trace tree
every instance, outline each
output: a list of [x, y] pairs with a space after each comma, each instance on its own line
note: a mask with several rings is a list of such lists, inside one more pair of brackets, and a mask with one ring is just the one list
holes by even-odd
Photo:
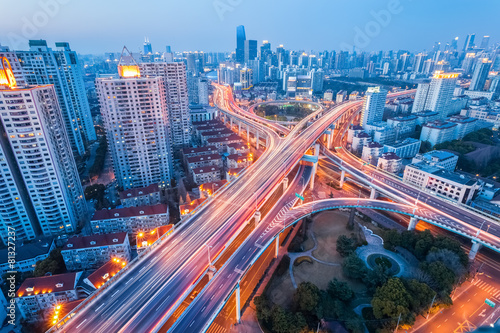
[[422, 262], [419, 267], [424, 271], [428, 273], [436, 285], [439, 292], [443, 292], [448, 294], [452, 291], [453, 285], [456, 280], [456, 276], [453, 271], [446, 267], [444, 263], [435, 261], [437, 262]]
[[410, 310], [411, 295], [409, 294], [401, 280], [398, 278], [391, 278], [382, 286], [377, 289], [371, 302], [375, 318], [379, 319], [386, 318], [398, 318], [401, 313], [402, 322], [407, 323], [412, 322], [412, 316]]
[[318, 306], [319, 298], [319, 290], [317, 286], [310, 282], [302, 282], [296, 289], [293, 297], [294, 307], [297, 310], [303, 312], [315, 313]]
[[255, 297], [254, 302], [256, 307], [257, 317], [259, 321], [266, 323], [268, 323], [271, 318], [271, 308], [270, 303], [266, 296], [259, 296]]
[[65, 271], [66, 269], [63, 258], [61, 254], [61, 250], [62, 249], [58, 248], [51, 251], [49, 255], [46, 259], [37, 262], [33, 275], [34, 277], [38, 277], [46, 275], [48, 273], [55, 274], [59, 274]]
[[343, 257], [346, 257], [350, 255], [355, 251], [357, 243], [356, 239], [342, 235], [340, 235], [337, 239], [336, 245], [336, 249], [339, 254]]
[[404, 280], [403, 281], [407, 290], [411, 296], [410, 301], [411, 310], [417, 314], [421, 314], [425, 313], [430, 306], [433, 298], [437, 294], [426, 284], [418, 281], [414, 279]]
[[317, 309], [316, 316], [321, 319], [338, 319], [344, 315], [345, 307], [346, 307], [344, 303], [338, 299], [332, 298], [328, 292], [322, 291], [320, 293], [320, 300], [319, 305]]
[[444, 248], [440, 249], [433, 247], [426, 257], [426, 262], [437, 262], [435, 261], [441, 262], [448, 268], [453, 271], [456, 276], [460, 276], [466, 271], [460, 260], [459, 256], [454, 252], [448, 249]]
[[418, 239], [416, 243], [415, 244], [415, 248], [413, 252], [416, 257], [421, 260], [424, 259], [427, 254], [433, 245], [434, 243], [434, 238], [430, 231], [427, 229], [422, 232], [418, 234]]
[[327, 289], [327, 291], [331, 298], [336, 299], [338, 299], [344, 302], [349, 302], [354, 296], [354, 292], [346, 282], [340, 281], [335, 278], [329, 282]]
[[349, 256], [345, 258], [342, 264], [343, 271], [346, 276], [350, 278], [357, 279], [363, 279], [367, 272], [367, 268], [364, 262], [354, 253]]
[[105, 185], [101, 184], [95, 184], [89, 186], [85, 188], [84, 195], [85, 195], [85, 199], [88, 200], [94, 199], [97, 203], [97, 207], [98, 209], [102, 208], [104, 201], [104, 197], [106, 188]]
[[384, 244], [384, 248], [391, 250], [395, 247], [397, 246], [401, 246], [401, 239], [402, 235], [395, 229], [389, 229], [384, 232], [382, 236], [383, 236]]
[[[461, 246], [460, 242], [457, 240], [450, 237], [440, 235], [435, 238], [434, 246], [433, 244], [433, 246], [438, 249], [447, 249], [454, 252], [456, 254], [457, 254], [460, 260], [461, 264], [465, 267], [467, 266], [468, 262], [468, 257], [467, 255]], [[431, 249], [432, 252], [435, 249]]]
[[385, 284], [389, 278], [390, 276], [387, 269], [384, 267], [380, 265], [376, 265], [373, 269], [368, 269], [363, 279], [363, 281], [367, 287], [370, 292], [375, 292], [376, 288], [381, 286]]
[[286, 333], [290, 331], [291, 325], [290, 317], [284, 309], [278, 305], [274, 305], [271, 311], [272, 325], [272, 330], [278, 333]]
[[432, 147], [430, 142], [428, 141], [422, 141], [421, 144], [419, 152], [422, 153], [426, 153], [431, 150]]

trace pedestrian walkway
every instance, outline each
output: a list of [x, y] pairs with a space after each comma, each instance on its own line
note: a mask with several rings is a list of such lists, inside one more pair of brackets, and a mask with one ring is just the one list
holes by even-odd
[[490, 294], [492, 298], [495, 298], [500, 299], [500, 290], [493, 286], [482, 280], [476, 279], [473, 283], [475, 286]]

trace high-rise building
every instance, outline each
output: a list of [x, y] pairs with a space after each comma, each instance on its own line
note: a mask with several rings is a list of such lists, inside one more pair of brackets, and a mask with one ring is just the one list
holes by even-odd
[[482, 41], [480, 47], [481, 49], [486, 50], [488, 47], [489, 46], [490, 36], [483, 36]]
[[236, 62], [240, 63], [240, 64], [244, 63], [245, 59], [245, 42], [246, 38], [244, 26], [242, 25], [241, 25], [237, 27], [236, 32]]
[[[80, 156], [84, 154], [85, 150], [85, 142], [95, 141], [96, 137], [83, 79], [83, 68], [78, 59], [76, 52], [71, 50], [68, 43], [56, 43], [57, 50], [49, 49], [45, 40], [31, 40], [29, 43], [30, 51], [15, 51], [15, 54], [18, 59], [17, 63], [21, 64], [23, 76], [19, 81], [23, 80], [30, 85], [40, 85], [53, 84], [55, 89], [72, 150], [75, 156]], [[3, 56], [2, 51], [0, 51], [0, 56]]]
[[152, 54], [153, 53], [152, 48], [152, 47], [151, 43], [150, 43], [148, 38], [145, 38], [144, 46], [143, 49], [144, 55]]
[[245, 67], [240, 70], [240, 82], [242, 86], [242, 89], [246, 89], [244, 90], [250, 89], [253, 85], [253, 73], [252, 69], [248, 68]]
[[458, 48], [458, 41], [459, 37], [455, 37], [452, 41], [451, 44], [450, 48], [452, 49], [450, 50], [457, 50]]
[[264, 39], [263, 43], [260, 48], [260, 59], [265, 61], [266, 58], [267, 60], [267, 56], [272, 53], [271, 49], [271, 45], [269, 41], [265, 40]]
[[245, 40], [244, 45], [244, 61], [247, 65], [250, 60], [255, 60], [257, 57], [257, 41], [255, 40]]
[[475, 91], [482, 91], [485, 85], [492, 63], [488, 58], [484, 58], [476, 63], [474, 71], [470, 85], [468, 90]]
[[363, 106], [361, 118], [361, 125], [364, 127], [369, 124], [382, 121], [383, 117], [386, 99], [388, 91], [383, 89], [379, 86], [375, 87], [369, 87], [367, 90], [364, 101]]
[[180, 146], [189, 145], [191, 138], [191, 120], [189, 112], [189, 104], [186, 68], [183, 62], [178, 62], [166, 63], [162, 62], [157, 62], [153, 63], [140, 63], [140, 71], [143, 76], [161, 76], [164, 80], [164, 86], [166, 94], [170, 125], [171, 143], [174, 146]]
[[464, 44], [463, 51], [466, 52], [472, 50], [474, 47], [475, 34], [468, 34], [466, 38]]
[[423, 53], [416, 54], [413, 66], [413, 71], [417, 73], [423, 73], [424, 71], [425, 66], [425, 62], [427, 58], [427, 54]]
[[68, 137], [65, 128], [54, 85], [18, 87], [8, 61], [4, 58], [0, 58], [0, 173], [0, 190], [2, 191], [0, 217], [0, 232], [2, 239], [6, 241], [8, 227], [15, 227], [17, 240], [31, 239], [40, 234], [48, 236], [61, 234], [75, 231], [79, 223], [84, 222], [88, 217], [87, 208]]
[[171, 153], [169, 123], [169, 112], [167, 104], [167, 90], [165, 86], [165, 78], [160, 76], [151, 76], [141, 75], [139, 67], [131, 57], [122, 55], [118, 68], [119, 77], [97, 78], [96, 83], [96, 88], [98, 95], [109, 147], [111, 153], [115, 175], [119, 185], [125, 189], [148, 186], [157, 183], [164, 187], [169, 185], [171, 172]]
[[324, 73], [321, 69], [317, 70], [318, 69], [312, 69], [309, 73], [310, 78], [311, 76], [311, 87], [314, 93], [315, 92], [321, 92], [323, 91]]
[[455, 88], [457, 79], [459, 74], [455, 73], [444, 73], [441, 71], [436, 71], [430, 84], [426, 83], [420, 84], [418, 86], [413, 109], [412, 112], [419, 112], [425, 110], [433, 111], [438, 113], [440, 119], [444, 119], [448, 114], [448, 110]]

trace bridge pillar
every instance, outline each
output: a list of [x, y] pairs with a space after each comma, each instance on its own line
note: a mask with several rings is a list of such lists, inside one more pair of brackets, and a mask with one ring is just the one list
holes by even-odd
[[375, 188], [371, 187], [370, 198], [371, 199], [376, 199], [377, 197], [377, 192]]
[[342, 188], [345, 180], [345, 170], [342, 170], [341, 173], [341, 178], [339, 183], [340, 188]]
[[276, 245], [275, 250], [275, 258], [277, 258], [279, 254], [279, 234], [276, 238], [275, 245]]
[[254, 214], [255, 224], [258, 224], [260, 222], [261, 218], [261, 213], [258, 209]]
[[331, 129], [329, 134], [327, 134], [327, 149], [330, 150], [331, 148], [332, 139], [333, 135], [332, 136], [332, 131]]
[[269, 142], [268, 141], [269, 137], [266, 136], [266, 145], [265, 143], [267, 149], [268, 145], [269, 147]]
[[242, 134], [241, 133], [241, 122], [239, 122], [238, 125], [238, 135]]
[[417, 225], [419, 220], [415, 217], [411, 217], [408, 227], [408, 230], [415, 230], [416, 226]]
[[233, 125], [233, 119], [231, 116], [230, 121], [230, 128], [232, 131]]
[[260, 131], [256, 130], [256, 150], [260, 149], [259, 148], [259, 132]]
[[283, 186], [283, 192], [285, 192], [288, 187], [288, 183], [289, 181], [287, 177], [282, 180]]
[[319, 157], [320, 147], [320, 146], [317, 142], [315, 145], [314, 152], [315, 156], [314, 154], [315, 157]]
[[240, 286], [239, 282], [238, 282], [236, 290], [236, 315], [237, 323], [239, 324], [241, 321], [240, 302]]
[[468, 254], [469, 261], [474, 261], [475, 257], [481, 246], [481, 244], [473, 240], [472, 241], [472, 246], [470, 250], [469, 255]]
[[310, 185], [310, 190], [313, 190], [314, 188], [314, 182], [317, 170], [317, 168], [318, 162], [314, 162], [313, 167], [313, 171], [311, 176]]
[[250, 142], [250, 135], [249, 126], [247, 123], [246, 127], [247, 137], [247, 142]]
[[210, 265], [208, 269], [207, 275], [208, 275], [210, 281], [212, 279], [216, 271], [215, 267], [212, 265]]

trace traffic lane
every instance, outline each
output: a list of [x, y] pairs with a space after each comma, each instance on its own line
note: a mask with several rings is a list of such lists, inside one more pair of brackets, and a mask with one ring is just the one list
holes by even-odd
[[[276, 206], [258, 226], [258, 227], [242, 245], [238, 250], [233, 257], [219, 272], [199, 295], [187, 310], [189, 315], [183, 314], [171, 329], [171, 332], [186, 332], [190, 331], [195, 332], [201, 331], [207, 322], [194, 317], [201, 314], [213, 314], [221, 304], [223, 299], [230, 293], [235, 283], [241, 279], [245, 268], [249, 266], [250, 263], [261, 249], [261, 247], [257, 245], [263, 233], [271, 237], [274, 233], [265, 232], [271, 225], [274, 228], [279, 228], [278, 224], [272, 225], [274, 217], [283, 209], [282, 205], [277, 204]], [[301, 193], [308, 182], [303, 177], [312, 174], [310, 166], [308, 172], [304, 172], [300, 178], [296, 178], [296, 182], [289, 187], [292, 191], [287, 191], [287, 203], [291, 200], [296, 200], [295, 194], [290, 193], [297, 189]], [[296, 188], [301, 185], [301, 189]]]

